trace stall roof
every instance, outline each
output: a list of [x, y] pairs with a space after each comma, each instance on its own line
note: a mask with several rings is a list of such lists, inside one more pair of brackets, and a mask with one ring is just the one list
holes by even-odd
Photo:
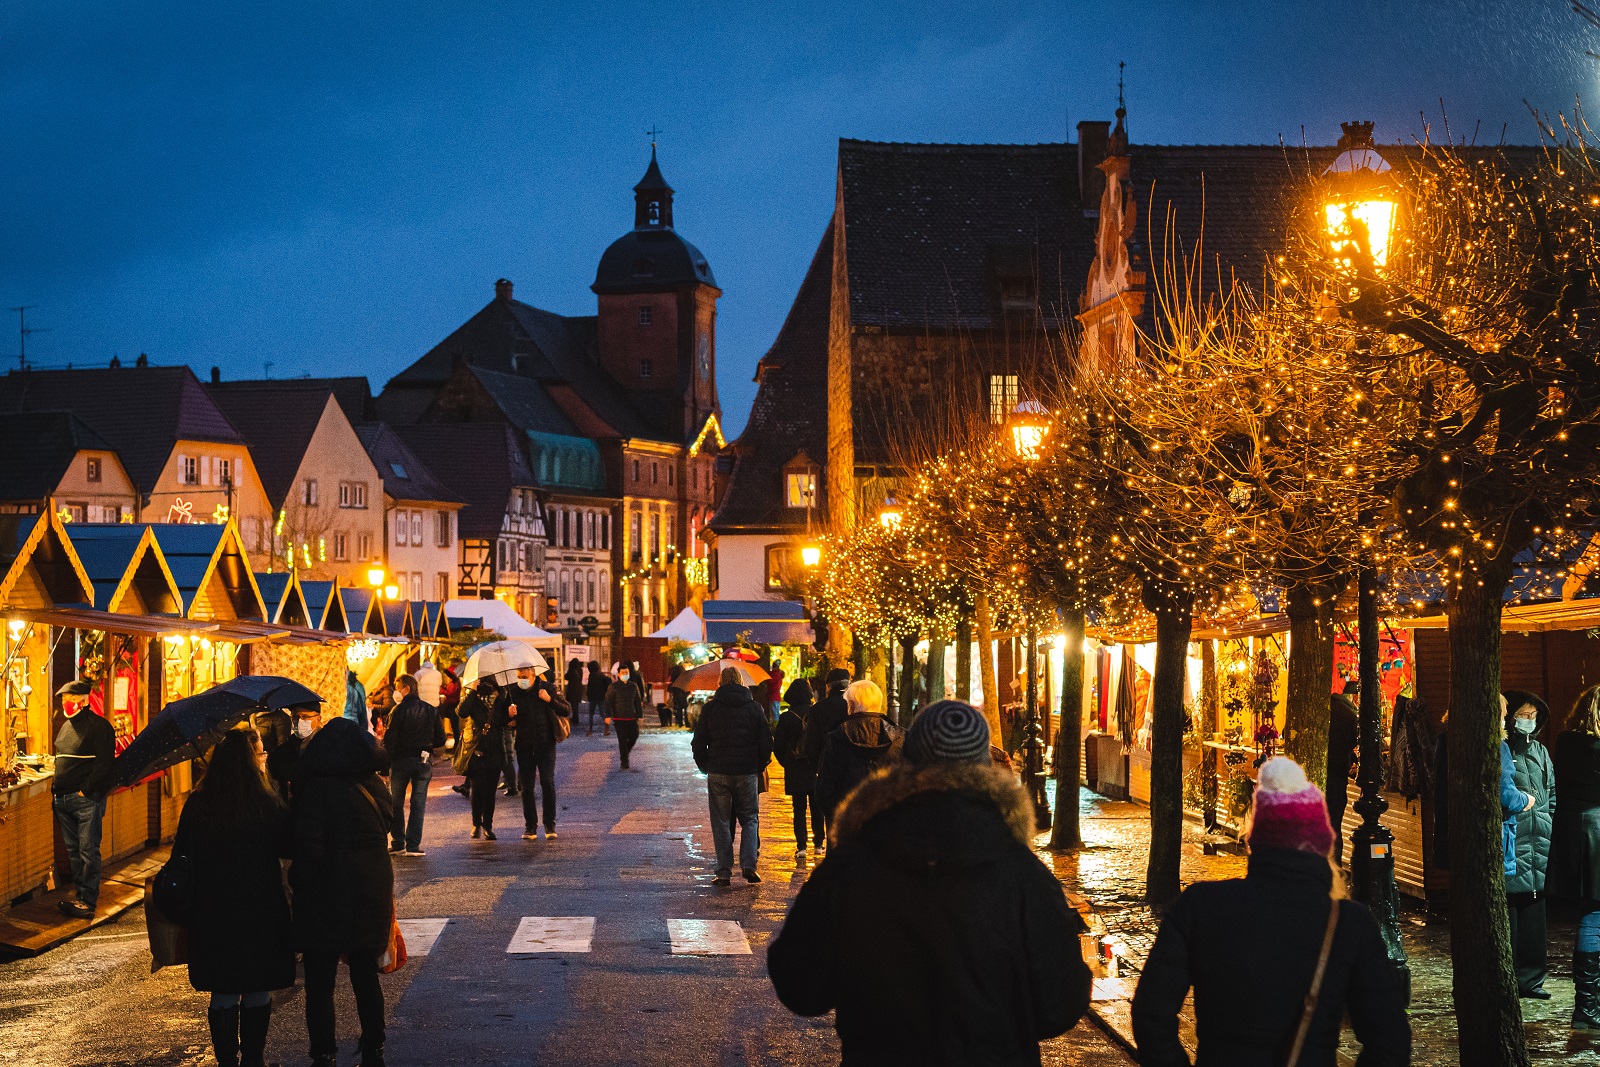
[[308, 621], [315, 628], [344, 634], [350, 631], [341, 593], [343, 586], [335, 580], [302, 580], [297, 583], [302, 591], [309, 612]]
[[272, 623], [290, 626], [309, 627], [312, 615], [295, 573], [285, 571], [265, 573], [256, 572], [254, 577], [267, 609], [267, 616]]
[[421, 639], [431, 639], [433, 635], [433, 617], [424, 601], [410, 601], [409, 606], [413, 635]]
[[815, 642], [815, 636], [807, 618], [804, 605], [797, 601], [756, 601], [708, 600], [703, 603], [706, 640], [718, 644], [732, 643], [747, 633], [749, 641], [759, 644], [809, 644]]
[[234, 522], [230, 519], [226, 524], [156, 524], [152, 527], [184, 600], [185, 614], [191, 617], [216, 616], [220, 605], [236, 619], [265, 621], [266, 610]]
[[105, 611], [116, 612], [132, 604], [131, 614], [178, 615], [184, 610], [182, 595], [151, 527], [146, 524], [72, 524], [69, 536], [95, 588], [95, 602]]
[[383, 626], [382, 633], [391, 637], [412, 637], [415, 632], [410, 609], [410, 602], [397, 600], [383, 600], [378, 603], [378, 612]]
[[62, 606], [42, 609], [6, 609], [3, 613], [6, 618], [81, 630], [97, 630], [145, 636], [158, 636], [176, 634], [211, 634], [218, 630], [218, 623], [184, 619], [176, 616], [153, 616], [111, 613], [92, 608]]
[[433, 619], [433, 632], [435, 637], [442, 640], [448, 640], [452, 635], [449, 620], [444, 611], [442, 603], [437, 601], [427, 601], [426, 606]]
[[381, 612], [377, 609], [378, 602], [370, 589], [341, 585], [335, 590], [345, 620], [347, 632], [383, 635]]
[[0, 514], [0, 606], [40, 608], [53, 604], [93, 604], [95, 590], [59, 518], [51, 508], [34, 515]]
[[539, 647], [558, 647], [564, 642], [561, 636], [544, 630], [523, 619], [508, 605], [501, 601], [492, 599], [453, 599], [444, 603], [443, 612], [453, 621], [449, 624], [455, 628], [469, 628], [472, 620], [478, 620], [478, 625], [508, 638], [516, 638]]

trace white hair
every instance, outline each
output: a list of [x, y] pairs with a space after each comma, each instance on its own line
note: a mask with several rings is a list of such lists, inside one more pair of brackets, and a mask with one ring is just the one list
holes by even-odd
[[884, 696], [882, 689], [870, 680], [862, 680], [851, 683], [846, 689], [844, 694], [850, 714], [883, 714]]

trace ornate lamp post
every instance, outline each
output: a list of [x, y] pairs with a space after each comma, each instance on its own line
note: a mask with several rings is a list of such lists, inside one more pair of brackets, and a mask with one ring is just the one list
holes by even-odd
[[[1036, 827], [1041, 830], [1050, 828], [1052, 819], [1045, 785], [1044, 744], [1038, 705], [1038, 640], [1036, 624], [1030, 614], [1025, 637], [1027, 647], [1026, 702], [1027, 717], [1024, 736], [1025, 783], [1035, 807]], [[1014, 408], [1007, 423], [1013, 451], [1019, 461], [1031, 465], [1041, 458], [1043, 444], [1050, 428], [1048, 412], [1038, 401], [1024, 400]]]
[[[1388, 956], [1409, 1002], [1410, 970], [1398, 927], [1399, 901], [1394, 872], [1393, 835], [1379, 820], [1389, 806], [1382, 796], [1381, 697], [1378, 663], [1380, 645], [1376, 570], [1365, 566], [1358, 572], [1359, 688], [1359, 797], [1353, 808], [1363, 821], [1352, 835], [1351, 872], [1353, 897], [1367, 905], [1377, 920]], [[1377, 280], [1388, 263], [1397, 210], [1397, 198], [1389, 177], [1390, 168], [1372, 142], [1370, 122], [1342, 123], [1341, 153], [1324, 173], [1323, 211], [1331, 258], [1358, 288], [1351, 299], [1362, 301], [1361, 283]]]
[[903, 518], [903, 513], [895, 496], [891, 494], [886, 497], [885, 501], [878, 514], [879, 521], [886, 531], [897, 529]]

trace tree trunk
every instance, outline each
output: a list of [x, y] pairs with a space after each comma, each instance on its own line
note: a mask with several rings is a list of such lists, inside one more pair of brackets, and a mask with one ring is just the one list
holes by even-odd
[[917, 635], [913, 634], [901, 639], [902, 670], [900, 675], [899, 696], [899, 712], [894, 721], [903, 728], [908, 728], [915, 713], [917, 705], [917, 675], [915, 655], [915, 645], [917, 641]]
[[1462, 1067], [1525, 1067], [1528, 1061], [1512, 959], [1503, 870], [1499, 747], [1504, 733], [1499, 703], [1502, 593], [1510, 570], [1501, 575], [1484, 575], [1481, 586], [1471, 580], [1451, 597], [1447, 607], [1451, 660], [1450, 711], [1447, 734], [1450, 773], [1448, 787], [1451, 884], [1449, 898], [1454, 1003]]
[[924, 707], [945, 698], [945, 663], [946, 643], [943, 635], [930, 629], [929, 640], [929, 649], [926, 664], [924, 691]]
[[1079, 798], [1083, 752], [1082, 720], [1084, 685], [1084, 664], [1083, 651], [1085, 615], [1081, 608], [1064, 607], [1061, 613], [1064, 621], [1065, 641], [1061, 687], [1060, 713], [1061, 719], [1054, 752], [1055, 807], [1050, 848], [1055, 849], [1074, 849], [1082, 847], [1079, 813]]
[[892, 636], [888, 641], [884, 650], [885, 664], [885, 680], [882, 687], [885, 695], [885, 713], [888, 714], [896, 705], [896, 658], [895, 654], [897, 645]]
[[[1219, 679], [1216, 668], [1216, 640], [1206, 640], [1201, 643], [1202, 653], [1201, 687], [1198, 732], [1202, 741], [1209, 740], [1221, 727]], [[1215, 748], [1207, 746], [1202, 749], [1202, 777], [1203, 821], [1207, 831], [1215, 831], [1217, 824], [1217, 810], [1220, 785], [1219, 776], [1219, 751]]]
[[1286, 708], [1283, 733], [1284, 752], [1303, 767], [1311, 781], [1323, 788], [1326, 778], [1331, 701], [1334, 636], [1334, 600], [1348, 580], [1338, 583], [1295, 583], [1288, 587], [1285, 606], [1290, 625]]
[[956, 645], [955, 659], [956, 663], [956, 676], [955, 699], [971, 703], [971, 674], [972, 628], [971, 621], [964, 616], [957, 626], [955, 637]]
[[1151, 691], [1150, 851], [1147, 864], [1146, 901], [1158, 910], [1172, 903], [1180, 893], [1179, 873], [1182, 837], [1182, 738], [1184, 722], [1184, 680], [1189, 639], [1192, 629], [1192, 594], [1181, 587], [1147, 579], [1142, 590], [1144, 606], [1156, 615], [1156, 659]]
[[1004, 747], [1000, 716], [1000, 698], [995, 669], [992, 625], [993, 621], [989, 602], [986, 594], [976, 597], [976, 620], [984, 714], [989, 724], [992, 742], [998, 747]]

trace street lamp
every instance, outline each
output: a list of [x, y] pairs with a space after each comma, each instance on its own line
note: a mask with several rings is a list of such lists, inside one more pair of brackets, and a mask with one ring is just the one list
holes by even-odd
[[391, 583], [384, 586], [383, 591], [383, 595], [385, 599], [393, 600], [398, 598], [399, 594], [399, 588], [397, 584]]
[[889, 494], [879, 512], [879, 520], [884, 529], [890, 531], [897, 529], [903, 518], [903, 513], [894, 494]]
[[[1037, 829], [1049, 829], [1052, 820], [1045, 783], [1044, 746], [1038, 704], [1038, 641], [1036, 624], [1030, 613], [1026, 628], [1027, 662], [1026, 687], [1026, 705], [1027, 717], [1024, 736], [1024, 754], [1026, 786], [1034, 804]], [[1012, 448], [1019, 461], [1031, 465], [1041, 459], [1042, 447], [1050, 427], [1048, 412], [1040, 402], [1029, 399], [1016, 404], [1007, 423]]]
[[[1399, 930], [1399, 901], [1394, 868], [1394, 836], [1379, 820], [1389, 806], [1381, 794], [1381, 694], [1378, 667], [1380, 644], [1376, 569], [1365, 565], [1358, 571], [1359, 797], [1353, 806], [1362, 822], [1351, 835], [1350, 865], [1353, 897], [1368, 906], [1378, 924], [1389, 960], [1409, 1002], [1410, 983], [1409, 966]], [[1388, 263], [1398, 205], [1388, 165], [1372, 142], [1372, 122], [1342, 122], [1341, 153], [1323, 174], [1323, 215], [1328, 241], [1328, 253], [1340, 272], [1377, 281]], [[1329, 788], [1343, 788], [1345, 783], [1329, 783]]]
[[385, 573], [385, 568], [379, 563], [373, 563], [367, 570], [366, 575], [369, 585], [376, 590], [384, 585]]
[[807, 568], [814, 568], [819, 564], [821, 556], [821, 550], [820, 546], [813, 544], [806, 544], [801, 549], [801, 558], [803, 566]]

